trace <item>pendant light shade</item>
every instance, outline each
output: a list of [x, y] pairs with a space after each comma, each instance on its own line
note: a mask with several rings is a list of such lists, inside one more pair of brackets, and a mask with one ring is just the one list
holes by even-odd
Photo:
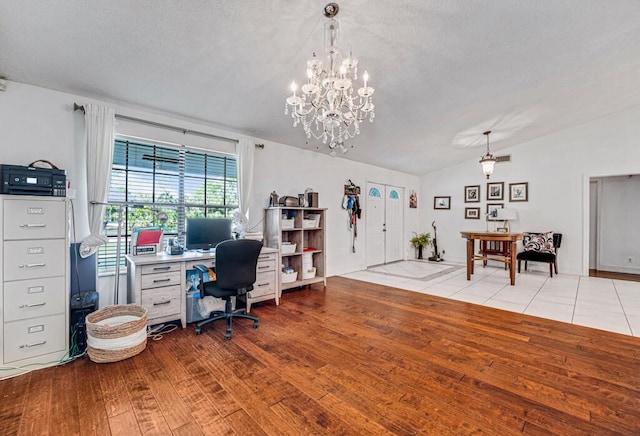
[[488, 180], [493, 173], [494, 167], [496, 162], [496, 158], [490, 153], [489, 144], [489, 135], [492, 131], [487, 131], [483, 133], [487, 138], [487, 147], [486, 154], [481, 157], [480, 164], [481, 162], [483, 172]]

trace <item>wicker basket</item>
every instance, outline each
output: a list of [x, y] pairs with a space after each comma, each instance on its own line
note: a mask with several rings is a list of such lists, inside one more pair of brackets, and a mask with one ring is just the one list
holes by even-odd
[[146, 348], [147, 309], [139, 305], [133, 304], [129, 305], [117, 305], [107, 306], [86, 316], [87, 344], [87, 353], [92, 361], [98, 363], [107, 363], [120, 361], [135, 356]]

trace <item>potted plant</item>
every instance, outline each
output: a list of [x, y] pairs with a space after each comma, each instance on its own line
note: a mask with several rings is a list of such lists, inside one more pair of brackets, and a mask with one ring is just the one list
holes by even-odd
[[423, 248], [429, 246], [431, 243], [431, 238], [430, 233], [426, 232], [427, 233], [419, 233], [414, 232], [414, 237], [410, 241], [413, 246], [418, 250], [418, 254], [417, 259], [423, 259]]

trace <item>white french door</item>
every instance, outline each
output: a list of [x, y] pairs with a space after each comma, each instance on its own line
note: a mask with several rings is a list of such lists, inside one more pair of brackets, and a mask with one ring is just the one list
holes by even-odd
[[366, 267], [388, 263], [403, 259], [404, 235], [404, 188], [368, 182], [366, 194]]

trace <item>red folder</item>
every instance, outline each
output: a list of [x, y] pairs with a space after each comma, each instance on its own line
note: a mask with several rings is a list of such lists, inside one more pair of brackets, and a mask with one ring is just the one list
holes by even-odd
[[163, 234], [163, 230], [139, 230], [136, 246], [140, 246], [158, 244]]

